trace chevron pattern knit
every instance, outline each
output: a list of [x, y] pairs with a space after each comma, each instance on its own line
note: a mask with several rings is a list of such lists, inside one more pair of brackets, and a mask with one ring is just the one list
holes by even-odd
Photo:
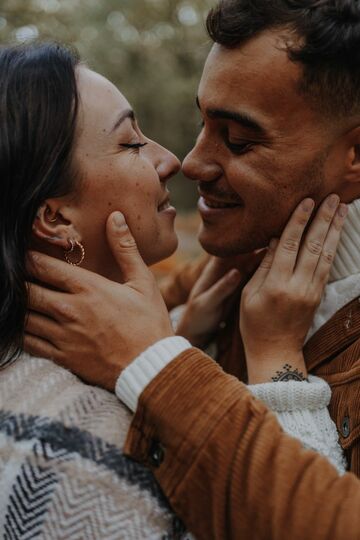
[[19, 360], [0, 374], [0, 531], [4, 540], [28, 540], [32, 539], [57, 540], [103, 540], [190, 539], [180, 521], [172, 512], [150, 471], [123, 455], [122, 450], [131, 417], [115, 396], [99, 388], [88, 386], [67, 371], [46, 360], [34, 358], [24, 354]]

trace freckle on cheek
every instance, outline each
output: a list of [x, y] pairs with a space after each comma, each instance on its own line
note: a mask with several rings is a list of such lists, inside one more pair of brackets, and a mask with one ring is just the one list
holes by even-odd
[[109, 208], [110, 207], [112, 206], [112, 202], [110, 200], [108, 203]]

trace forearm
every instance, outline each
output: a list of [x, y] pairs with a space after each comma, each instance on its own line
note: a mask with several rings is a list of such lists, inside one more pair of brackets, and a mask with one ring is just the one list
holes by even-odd
[[[245, 386], [235, 379], [223, 373], [220, 368], [199, 351], [193, 349], [183, 353], [163, 370], [142, 394], [125, 449], [132, 457], [150, 465], [175, 510], [199, 539], [249, 538], [270, 539], [343, 539], [345, 530], [349, 539], [358, 537], [360, 530], [359, 517], [351, 510], [360, 504], [360, 482], [351, 475], [339, 477], [333, 467], [316, 453], [304, 450], [299, 442], [283, 433], [273, 414], [259, 401], [253, 398]], [[154, 441], [159, 441], [165, 450], [163, 462], [156, 469], [151, 458]]]

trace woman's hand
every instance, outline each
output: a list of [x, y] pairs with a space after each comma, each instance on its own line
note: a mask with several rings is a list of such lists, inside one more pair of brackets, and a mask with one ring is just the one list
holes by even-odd
[[195, 347], [204, 348], [209, 344], [211, 338], [226, 314], [227, 300], [254, 270], [259, 264], [264, 255], [263, 251], [229, 260], [211, 257], [193, 288], [176, 327], [176, 333], [187, 338]]
[[323, 203], [304, 238], [304, 232], [312, 213], [314, 202], [310, 199], [304, 200], [294, 212], [279, 241], [273, 240], [270, 245], [269, 250], [258, 269], [243, 291], [241, 301], [240, 330], [243, 338], [248, 368], [249, 383], [252, 384], [275, 380], [301, 379], [307, 376], [302, 350], [304, 342], [328, 279], [347, 212], [346, 204], [339, 204], [339, 197], [331, 194]]

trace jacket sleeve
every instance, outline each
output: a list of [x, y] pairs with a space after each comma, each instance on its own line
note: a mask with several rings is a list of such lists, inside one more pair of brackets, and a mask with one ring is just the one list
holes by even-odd
[[349, 473], [341, 477], [327, 460], [311, 450], [305, 450], [300, 442], [284, 433], [273, 414], [236, 379], [226, 374], [208, 357], [196, 349], [189, 349], [177, 357], [146, 387], [142, 395], [128, 435], [125, 450], [131, 457], [150, 466], [174, 509], [198, 539], [290, 540], [353, 540], [360, 538], [360, 480]]

